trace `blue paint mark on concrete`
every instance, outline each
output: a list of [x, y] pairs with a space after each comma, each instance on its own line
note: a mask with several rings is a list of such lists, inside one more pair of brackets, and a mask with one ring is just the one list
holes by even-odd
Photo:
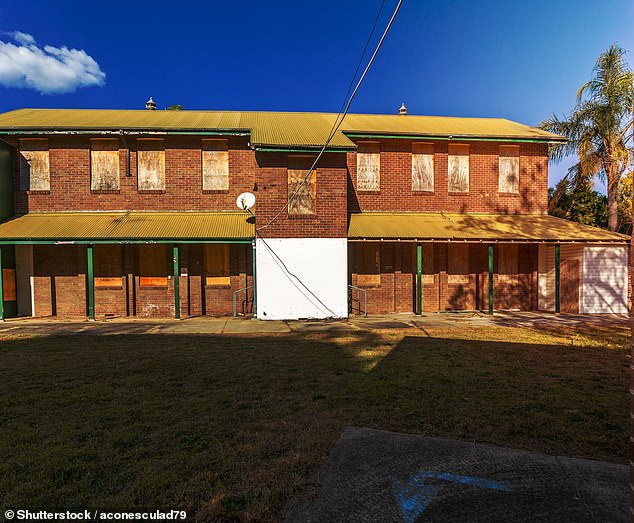
[[404, 523], [414, 523], [431, 502], [433, 498], [440, 490], [442, 486], [436, 485], [405, 485], [394, 480], [395, 494], [397, 502], [401, 509]]
[[392, 479], [396, 501], [400, 509], [405, 523], [413, 523], [418, 519], [441, 489], [440, 485], [430, 485], [424, 483], [428, 480], [438, 480], [456, 483], [480, 488], [498, 490], [508, 492], [513, 491], [511, 487], [504, 483], [484, 478], [441, 472], [435, 472], [422, 470], [411, 476], [406, 484], [399, 481], [394, 478]]
[[425, 471], [420, 471], [410, 479], [410, 482], [422, 482], [427, 479], [436, 479], [473, 486], [480, 488], [499, 490], [509, 492], [513, 489], [506, 484], [496, 481], [483, 478], [453, 474], [449, 473]]

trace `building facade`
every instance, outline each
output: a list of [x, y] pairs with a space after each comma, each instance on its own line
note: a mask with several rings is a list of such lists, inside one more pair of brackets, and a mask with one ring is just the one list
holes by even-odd
[[[371, 313], [509, 309], [593, 313], [626, 313], [628, 301], [627, 268], [628, 237], [548, 216], [548, 144], [563, 138], [503, 119], [447, 118], [400, 115], [348, 115], [312, 170], [337, 114], [241, 112], [52, 110], [20, 110], [0, 115], [0, 231], [3, 317], [184, 317], [204, 315], [254, 314], [261, 319], [344, 317], [351, 313]], [[257, 196], [254, 208], [239, 211], [235, 200], [246, 191]]]

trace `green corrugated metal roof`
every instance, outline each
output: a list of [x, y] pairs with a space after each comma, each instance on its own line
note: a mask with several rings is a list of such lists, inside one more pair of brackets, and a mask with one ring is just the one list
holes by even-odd
[[0, 241], [17, 240], [48, 240], [63, 241], [86, 240], [180, 240], [239, 239], [251, 239], [255, 235], [253, 219], [249, 214], [240, 212], [80, 212], [76, 213], [32, 213], [15, 217], [0, 223]]
[[547, 215], [516, 215], [470, 214], [416, 213], [378, 213], [365, 212], [351, 215], [348, 232], [348, 239], [409, 239], [451, 241], [511, 241], [594, 242], [628, 242], [630, 237], [598, 228], [588, 226]]
[[[35, 109], [21, 109], [0, 115], [0, 132], [39, 131], [65, 131], [78, 130], [99, 131], [136, 130], [176, 132], [197, 131], [243, 131], [251, 134], [251, 143], [256, 146], [281, 147], [320, 147], [327, 139], [337, 115], [333, 113], [286, 112], [185, 111], [110, 110]], [[427, 137], [482, 138], [552, 141], [560, 141], [564, 138], [545, 131], [501, 118], [474, 118], [398, 115], [348, 114], [340, 128], [331, 141], [330, 147], [351, 148], [356, 146], [345, 134], [380, 134]]]

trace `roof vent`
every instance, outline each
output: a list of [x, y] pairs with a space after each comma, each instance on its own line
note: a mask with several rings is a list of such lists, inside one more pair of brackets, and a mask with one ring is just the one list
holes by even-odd
[[146, 110], [156, 110], [156, 103], [154, 102], [152, 97], [150, 97], [148, 101], [146, 103]]
[[407, 115], [407, 109], [404, 103], [403, 102], [399, 110], [399, 114], [402, 115]]

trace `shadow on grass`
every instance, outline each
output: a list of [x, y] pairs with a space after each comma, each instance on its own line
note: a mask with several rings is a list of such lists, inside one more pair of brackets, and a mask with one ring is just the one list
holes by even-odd
[[403, 331], [367, 331], [302, 335], [216, 336], [145, 335], [107, 336], [78, 335], [3, 341], [0, 357], [1, 430], [0, 499], [5, 507], [54, 508], [127, 507], [184, 509], [198, 520], [280, 520], [290, 501], [315, 493], [319, 465], [345, 427], [353, 425], [421, 434], [473, 439], [541, 451], [624, 462], [627, 456], [628, 362], [624, 352], [594, 348], [577, 349], [544, 338], [540, 343], [492, 341], [481, 328], [482, 340], [413, 336], [414, 328]]

